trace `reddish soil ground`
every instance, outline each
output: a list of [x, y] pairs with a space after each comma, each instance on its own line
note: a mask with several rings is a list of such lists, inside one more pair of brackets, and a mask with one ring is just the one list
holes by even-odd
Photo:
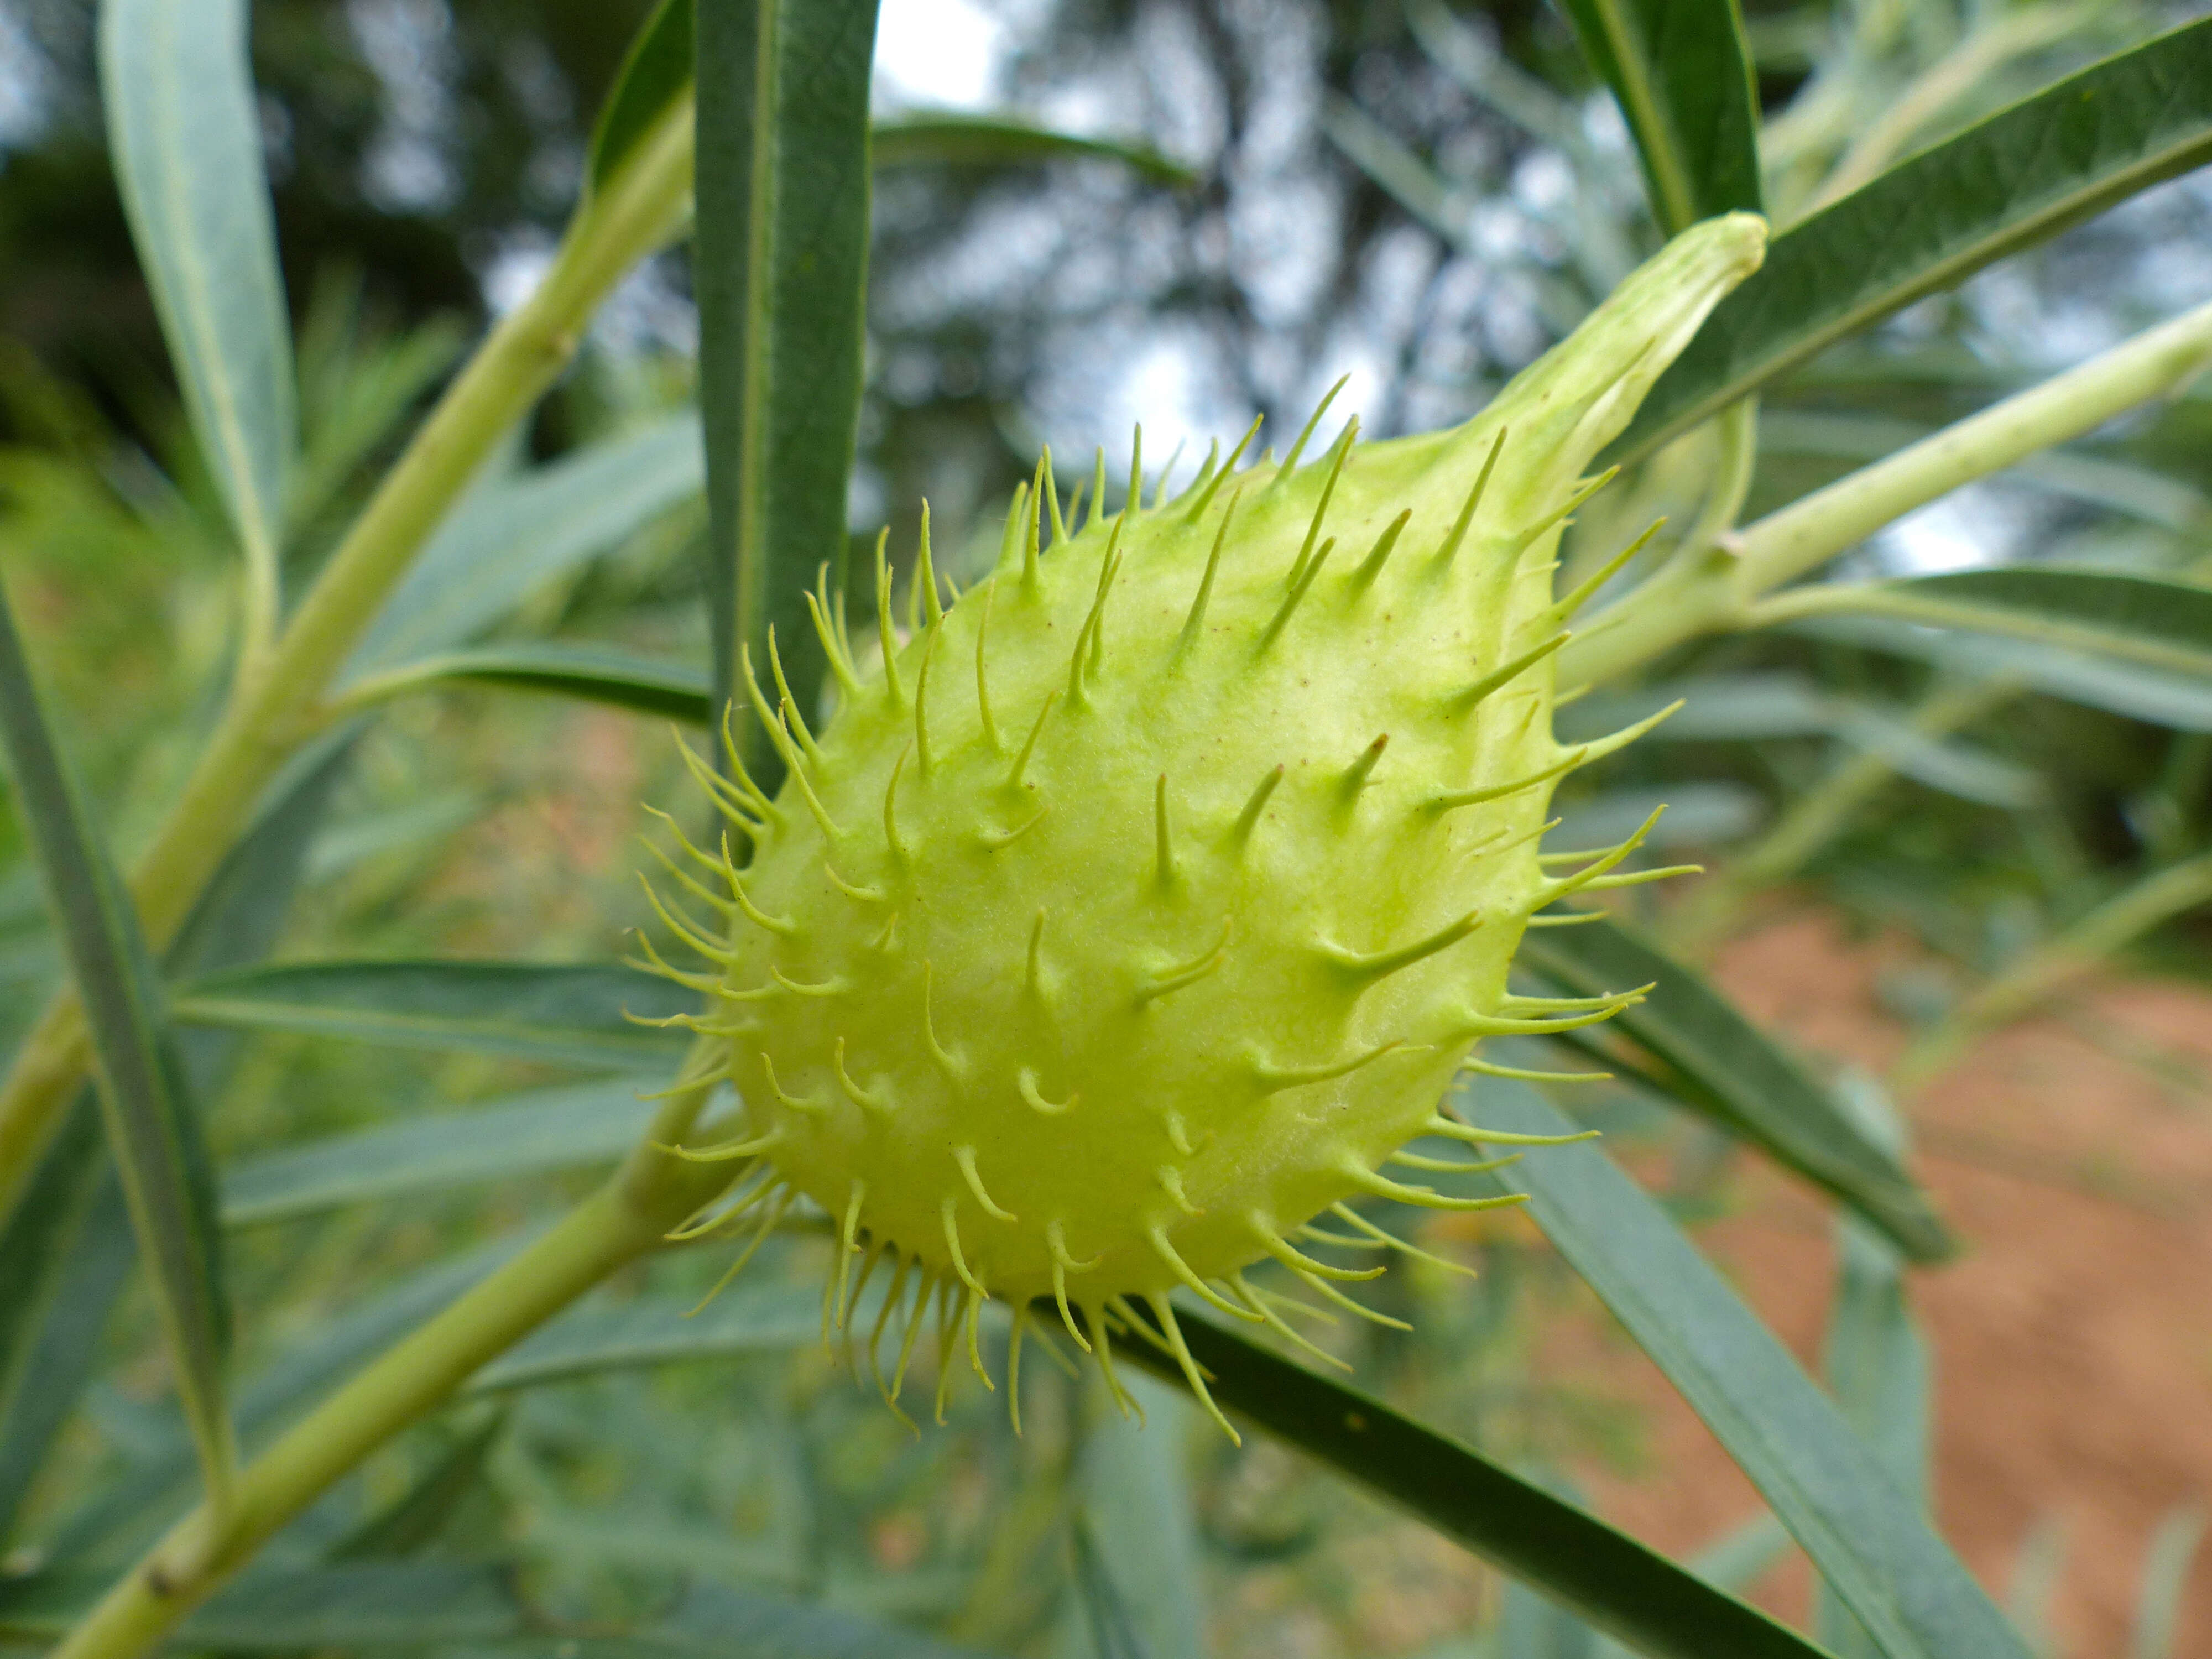
[[[2002, 1600], [2027, 1540], [2039, 1534], [2063, 1545], [2048, 1619], [2063, 1659], [2116, 1659], [2127, 1652], [2146, 1547], [2159, 1520], [2182, 1502], [2212, 1503], [2212, 999], [2198, 989], [2154, 982], [2106, 982], [2086, 988], [2064, 1007], [1990, 1039], [1909, 1103], [1920, 1171], [1966, 1248], [1957, 1262], [1916, 1276], [1915, 1297], [1936, 1355], [1936, 1519], [1973, 1570]], [[1903, 1032], [1876, 1000], [1879, 975], [1911, 956], [1901, 945], [1847, 941], [1831, 918], [1802, 914], [1773, 921], [1724, 952], [1717, 975], [1750, 1012], [1810, 1054], [1880, 1069], [1902, 1046]], [[1595, 1337], [1569, 1367], [1602, 1367], [1603, 1390], [1646, 1407], [1650, 1462], [1633, 1480], [1592, 1476], [1601, 1511], [1670, 1552], [1689, 1552], [1759, 1511], [1756, 1497], [1717, 1444], [1657, 1375], [1618, 1343]], [[1815, 1358], [1829, 1296], [1834, 1255], [1825, 1211], [1800, 1188], [1746, 1160], [1730, 1217], [1701, 1231], [1701, 1241], [1802, 1358]], [[2212, 1542], [2199, 1550], [2185, 1601], [2175, 1659], [2212, 1656]], [[1759, 1599], [1786, 1615], [1802, 1616], [1809, 1582], [1799, 1561], [1770, 1574]]]

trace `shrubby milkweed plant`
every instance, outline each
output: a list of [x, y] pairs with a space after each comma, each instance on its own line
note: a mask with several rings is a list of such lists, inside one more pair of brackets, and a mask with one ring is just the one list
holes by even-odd
[[[53, 1631], [68, 1659], [119, 1659], [179, 1638], [210, 1595], [252, 1621], [256, 1560], [349, 1473], [623, 1265], [675, 1247], [714, 1253], [726, 1281], [779, 1231], [819, 1237], [823, 1339], [908, 1421], [915, 1370], [996, 1391], [1019, 1431], [1025, 1340], [1134, 1408], [1120, 1365], [1178, 1380], [1231, 1440], [1256, 1427], [1334, 1465], [1639, 1652], [1813, 1654], [1806, 1638], [1335, 1375], [1312, 1317], [1399, 1322], [1361, 1296], [1393, 1252], [1454, 1267], [1424, 1216], [1523, 1206], [1707, 1418], [1820, 1571], [1847, 1640], [1894, 1656], [2025, 1651], [1858, 1429], [1796, 1366], [1553, 1097], [1602, 1051], [1833, 1198], [1887, 1266], [1941, 1259], [1949, 1240], [1887, 1136], [1607, 907], [1605, 894], [1686, 873], [1644, 856], [1656, 816], [1610, 845], [1554, 846], [1551, 793], [1667, 718], [1565, 740], [1554, 714], [1704, 638], [1837, 616], [2015, 641], [2169, 675], [2212, 667], [2212, 599], [2160, 574], [2027, 567], [1899, 580], [1826, 580], [1830, 560], [1912, 508], [2180, 388], [2212, 350], [2212, 307], [2164, 324], [1752, 522], [1739, 523], [1759, 446], [1758, 394], [1830, 343], [2203, 158], [2212, 147], [2212, 24], [2192, 24], [2091, 66], [1898, 161], [1852, 150], [1814, 211], [1770, 225], [1747, 54], [1733, 5], [1571, 0], [1593, 71], [1617, 92], [1647, 180], [1651, 255], [1464, 426], [1376, 442], [1333, 399], [1275, 453], [1259, 422], [1181, 481], [1101, 459], [1070, 487], [1046, 455], [1009, 505], [994, 561], [957, 588], [929, 544], [842, 579], [867, 237], [869, 0], [669, 0], [641, 34], [597, 129], [585, 195], [538, 289], [480, 341], [302, 592], [284, 591], [292, 363], [237, 4], [105, 0], [100, 59], [116, 171], [196, 436], [242, 555], [234, 672], [182, 790], [131, 870], [114, 876], [37, 696], [13, 619], [0, 617], [0, 729], [69, 971], [0, 1084], [0, 1458], [27, 1468], [74, 1398], [39, 1393], [93, 1182], [116, 1170], [199, 1464], [198, 1500], [97, 1595], [71, 1560], [0, 1584], [0, 1626]], [[366, 1000], [400, 1018], [469, 987], [451, 1019], [678, 1042], [648, 1128], [598, 1191], [244, 1452], [226, 1369], [222, 1241], [179, 1024], [256, 1024], [256, 994], [313, 1004], [313, 985], [235, 961], [225, 996], [175, 985], [180, 942], [235, 895], [333, 743], [389, 702], [462, 680], [504, 682], [682, 716], [693, 793], [660, 803], [635, 965], [421, 964]], [[392, 604], [495, 448], [561, 373], [599, 303], [638, 261], [690, 234], [700, 298], [714, 670], [556, 650], [377, 653]], [[1014, 123], [910, 120], [874, 142], [1047, 158], [1071, 141]], [[1563, 562], [1563, 537], [1655, 477], [1695, 496], [1687, 525], [1643, 524]], [[2185, 872], [2138, 923], [2195, 902]], [[850, 1638], [799, 1620], [806, 1651]]]

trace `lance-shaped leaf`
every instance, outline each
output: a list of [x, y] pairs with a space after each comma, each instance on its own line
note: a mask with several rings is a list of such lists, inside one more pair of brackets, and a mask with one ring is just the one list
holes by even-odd
[[[822, 1297], [812, 1286], [765, 1283], [734, 1286], [700, 1310], [694, 1300], [651, 1296], [618, 1305], [581, 1307], [557, 1319], [487, 1366], [467, 1384], [470, 1393], [498, 1393], [599, 1373], [783, 1351], [821, 1341]], [[856, 1301], [853, 1315], [865, 1332], [882, 1299], [880, 1281]]]
[[1953, 1247], [1929, 1200], [1891, 1152], [1795, 1062], [1696, 974], [1609, 921], [1531, 933], [1522, 945], [1522, 960], [1542, 974], [1579, 994], [1589, 994], [1650, 985], [1644, 1000], [1614, 1018], [1620, 1030], [1666, 1063], [1665, 1083], [1682, 1101], [1844, 1201], [1914, 1260], [1937, 1260]]
[[1820, 584], [1784, 595], [1779, 605], [1804, 616], [1856, 615], [2002, 636], [2065, 650], [2087, 651], [2156, 670], [2196, 677], [2212, 677], [2212, 589], [2146, 576], [2110, 571], [2014, 566], [1863, 584]]
[[188, 981], [173, 993], [171, 1013], [180, 1022], [211, 1026], [322, 1035], [402, 1048], [473, 1052], [599, 1069], [640, 1069], [681, 1051], [685, 1034], [635, 1023], [694, 1011], [696, 995], [657, 976], [619, 964], [428, 960], [307, 963], [254, 969]]
[[161, 994], [132, 908], [89, 825], [77, 790], [49, 730], [6, 597], [0, 595], [0, 743], [4, 743], [25, 830], [36, 855], [98, 1058], [108, 1141], [113, 1152], [211, 1498], [218, 1507], [227, 1498], [236, 1456], [222, 1379], [228, 1325], [210, 1167], [182, 1066], [172, 1050]]
[[661, 718], [702, 725], [709, 720], [710, 696], [707, 675], [687, 666], [609, 647], [527, 642], [494, 645], [428, 657], [357, 684], [352, 690], [356, 699], [381, 699], [443, 684], [471, 683], [594, 702]]
[[1637, 144], [1655, 217], [1665, 234], [1676, 234], [1697, 221], [1731, 210], [1762, 209], [1757, 144], [1759, 107], [1736, 0], [1565, 0], [1584, 53], [1613, 93]]
[[701, 324], [700, 382], [708, 459], [708, 570], [716, 707], [726, 706], [738, 683], [740, 647], [764, 664], [767, 631], [774, 627], [800, 706], [808, 706], [823, 666], [804, 602], [821, 562], [841, 568], [847, 539], [846, 507], [861, 390], [863, 313], [869, 227], [868, 94], [877, 13], [875, 0], [735, 0], [706, 8], [699, 18], [695, 264]]
[[248, 560], [252, 592], [262, 627], [274, 624], [288, 473], [297, 446], [297, 415], [289, 322], [262, 153], [260, 122], [247, 60], [246, 0], [102, 0], [99, 35], [102, 98], [118, 188], [198, 444]]
[[693, 0], [661, 0], [635, 37], [596, 122], [589, 148], [586, 176], [588, 188], [600, 191], [660, 118], [692, 92], [696, 20]]
[[222, 1220], [229, 1228], [260, 1224], [459, 1186], [611, 1163], [635, 1141], [649, 1121], [652, 1107], [638, 1097], [665, 1080], [658, 1076], [652, 1081], [625, 1079], [527, 1091], [455, 1112], [407, 1115], [368, 1128], [231, 1163], [222, 1176]]
[[1701, 422], [1829, 345], [1941, 289], [2212, 157], [2212, 19], [2192, 22], [2073, 76], [1914, 156], [1774, 240], [1763, 266], [1717, 307], [1695, 341], [1660, 379], [1609, 459], [1626, 462]]
[[[1985, 1594], [1828, 1398], [1676, 1228], [1658, 1205], [1593, 1144], [1553, 1147], [1516, 1165], [1514, 1185], [1530, 1193], [1532, 1215], [1552, 1244], [1604, 1302], [1728, 1449], [1886, 1659], [2027, 1659], [2024, 1647]], [[1471, 1120], [1500, 1131], [1549, 1135], [1573, 1133], [1575, 1126], [1526, 1085], [1487, 1079], [1467, 1109]], [[1466, 1178], [1486, 1191], [1504, 1192], [1505, 1184], [1488, 1176]]]
[[[1293, 1364], [1197, 1309], [1178, 1308], [1176, 1320], [1215, 1401], [1358, 1482], [1650, 1659], [1819, 1659], [1820, 1650], [1766, 1615], [1472, 1449], [1396, 1412], [1371, 1395]], [[1139, 1339], [1124, 1351], [1162, 1377], [1182, 1383], [1183, 1374], [1164, 1345]]]
[[1062, 160], [1105, 160], [1125, 166], [1151, 181], [1182, 188], [1197, 183], [1194, 172], [1154, 149], [1138, 143], [1073, 134], [1012, 118], [953, 112], [914, 113], [876, 125], [872, 131], [872, 165], [877, 168], [928, 165], [990, 167], [1014, 167]]

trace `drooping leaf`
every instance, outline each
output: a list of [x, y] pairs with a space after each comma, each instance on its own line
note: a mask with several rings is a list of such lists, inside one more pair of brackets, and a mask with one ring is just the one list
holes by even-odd
[[1582, 995], [1653, 985], [1645, 1000], [1616, 1017], [1620, 1030], [1665, 1062], [1668, 1083], [1683, 1100], [1790, 1170], [1844, 1200], [1914, 1260], [1936, 1260], [1948, 1254], [1953, 1245], [1926, 1196], [1892, 1154], [1795, 1063], [1697, 975], [1610, 921], [1530, 933], [1522, 945], [1522, 961]]
[[[337, 1382], [448, 1304], [511, 1257], [526, 1240], [511, 1236], [422, 1270], [311, 1329], [312, 1334], [279, 1355], [238, 1389], [236, 1417], [240, 1439], [251, 1449], [288, 1425]], [[189, 1440], [179, 1431], [144, 1455], [66, 1517], [51, 1540], [51, 1558], [66, 1566], [120, 1565], [139, 1553], [190, 1502], [193, 1455]]]
[[[768, 632], [774, 628], [795, 697], [808, 707], [823, 666], [803, 601], [823, 562], [841, 587], [848, 477], [854, 452], [861, 386], [863, 310], [869, 230], [868, 93], [877, 16], [876, 0], [736, 0], [706, 9], [699, 19], [695, 267], [701, 324], [700, 383], [708, 469], [708, 582], [716, 708], [727, 707], [738, 684], [741, 647], [765, 675]], [[755, 734], [755, 752], [768, 764], [767, 744]]]
[[[94, 1371], [110, 1312], [137, 1256], [121, 1187], [103, 1152], [97, 1100], [85, 1091], [0, 1248], [0, 1539]], [[216, 969], [258, 958], [275, 940], [333, 790], [350, 759], [351, 735], [343, 730], [307, 750], [270, 786], [256, 821], [234, 846], [163, 955], [164, 972]], [[227, 1074], [236, 1039], [233, 1034], [203, 1030], [175, 1033], [176, 1048], [188, 1078], [203, 1097], [211, 1097]]]
[[260, 120], [247, 59], [246, 0], [102, 0], [99, 34], [102, 100], [117, 181], [198, 442], [273, 617], [289, 471], [297, 447], [297, 411], [289, 322], [262, 149]]
[[221, 1237], [215, 1216], [210, 1169], [185, 1071], [173, 1049], [161, 996], [131, 905], [91, 829], [78, 792], [47, 725], [9, 605], [0, 594], [0, 729], [25, 832], [36, 854], [98, 1060], [106, 1139], [114, 1158], [184, 1404], [210, 1493], [227, 1489], [236, 1459], [223, 1373], [229, 1331]]
[[424, 658], [376, 681], [380, 690], [389, 693], [445, 682], [474, 683], [595, 702], [665, 719], [704, 725], [709, 721], [710, 696], [707, 675], [686, 666], [605, 647], [523, 642], [494, 645]]
[[1821, 614], [1862, 614], [1916, 625], [1990, 634], [2059, 648], [2091, 652], [2163, 672], [2212, 678], [2212, 589], [2128, 573], [2014, 565], [1865, 584], [1824, 586], [1806, 592]]
[[2197, 21], [2090, 67], [1915, 155], [1774, 240], [1761, 269], [1719, 304], [1692, 344], [1661, 378], [1609, 457], [1622, 462], [1644, 455], [1824, 349], [1909, 304], [2212, 157], [2212, 21]]
[[489, 482], [463, 501], [434, 533], [363, 637], [341, 679], [340, 689], [462, 643], [504, 617], [539, 586], [580, 567], [700, 492], [703, 473], [699, 422], [694, 415], [672, 416], [635, 434], [599, 443], [520, 476]]
[[[777, 1659], [981, 1659], [974, 1651], [829, 1607], [708, 1583], [691, 1585], [670, 1606], [636, 1625], [564, 1625], [520, 1601], [509, 1564], [427, 1560], [375, 1560], [313, 1566], [266, 1566], [255, 1569], [215, 1595], [179, 1627], [178, 1644], [185, 1650], [280, 1655], [306, 1651], [387, 1652], [428, 1648], [519, 1659], [731, 1659], [734, 1655]], [[52, 1571], [0, 1583], [0, 1641], [52, 1642], [63, 1636], [107, 1586], [93, 1574]]]
[[2212, 681], [2200, 675], [2153, 668], [2097, 654], [2011, 639], [1960, 633], [1866, 617], [1816, 617], [1787, 625], [1787, 631], [1922, 660], [1979, 679], [2011, 679], [2045, 694], [2177, 730], [2212, 732]]
[[872, 165], [878, 168], [925, 165], [1000, 167], [1071, 159], [1096, 159], [1115, 161], [1158, 183], [1182, 188], [1195, 185], [1197, 177], [1188, 168], [1149, 146], [1139, 143], [1072, 134], [1007, 118], [951, 112], [909, 114], [875, 125], [872, 131]]
[[634, 1143], [648, 1121], [652, 1108], [637, 1097], [663, 1079], [628, 1079], [530, 1091], [455, 1112], [407, 1116], [374, 1127], [264, 1153], [233, 1163], [222, 1176], [222, 1218], [226, 1226], [240, 1227], [294, 1218], [354, 1204], [376, 1202], [446, 1188], [611, 1162]]
[[[1188, 1346], [1217, 1402], [1358, 1482], [1650, 1659], [1817, 1658], [1820, 1650], [1763, 1613], [1468, 1447], [1400, 1414], [1371, 1396], [1285, 1359], [1200, 1311], [1177, 1309]], [[1137, 1340], [1125, 1352], [1159, 1376], [1179, 1382], [1182, 1373], [1164, 1349]]]
[[[822, 1296], [814, 1287], [765, 1283], [734, 1285], [693, 1315], [694, 1303], [667, 1297], [645, 1297], [621, 1305], [581, 1307], [557, 1319], [484, 1368], [467, 1385], [471, 1394], [500, 1393], [597, 1373], [786, 1350], [822, 1340]], [[870, 1287], [863, 1304], [868, 1318], [880, 1301], [881, 1284]]]
[[94, 1372], [108, 1313], [136, 1256], [121, 1190], [104, 1156], [100, 1108], [88, 1090], [68, 1115], [0, 1237], [0, 1551], [61, 1427]]
[[505, 1410], [495, 1408], [450, 1445], [402, 1492], [350, 1532], [324, 1555], [332, 1563], [412, 1557], [434, 1542], [467, 1498], [483, 1481], [489, 1457], [507, 1420]]
[[[2027, 1659], [2021, 1644], [1984, 1593], [1820, 1390], [1651, 1200], [1595, 1145], [1548, 1148], [1516, 1166], [1514, 1185], [1530, 1193], [1532, 1214], [1549, 1241], [1614, 1314], [1727, 1449], [1887, 1659]], [[1470, 1115], [1490, 1128], [1539, 1134], [1571, 1133], [1575, 1127], [1527, 1085], [1486, 1079]], [[1488, 1176], [1470, 1178], [1492, 1192], [1506, 1187]]]
[[1125, 1624], [1148, 1659], [1206, 1659], [1205, 1598], [1199, 1576], [1203, 1557], [1196, 1529], [1183, 1433], [1191, 1408], [1180, 1393], [1144, 1376], [1127, 1380], [1145, 1418], [1143, 1425], [1124, 1415], [1095, 1383], [1086, 1393], [1084, 1436], [1076, 1477], [1091, 1549], [1095, 1553], [1102, 1595], [1119, 1594]]
[[1757, 145], [1759, 107], [1736, 0], [1565, 0], [1584, 54], [1613, 91], [1637, 145], [1655, 218], [1666, 235], [1676, 234], [1698, 221], [1731, 210], [1760, 211], [1763, 206]]
[[637, 1024], [626, 1016], [651, 1018], [691, 1012], [696, 995], [652, 975], [618, 964], [427, 960], [322, 963], [258, 968], [185, 982], [173, 994], [171, 1013], [179, 1022], [220, 1027], [315, 1034], [404, 1048], [474, 1052], [599, 1069], [639, 1069], [681, 1052], [684, 1033]]
[[592, 191], [602, 189], [653, 125], [691, 92], [694, 63], [694, 0], [661, 0], [632, 42], [596, 122], [589, 148], [586, 178]]

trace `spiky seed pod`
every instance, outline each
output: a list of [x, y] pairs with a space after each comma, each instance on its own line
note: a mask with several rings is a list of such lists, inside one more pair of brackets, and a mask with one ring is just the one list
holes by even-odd
[[1310, 1218], [1364, 1193], [1449, 1208], [1474, 1205], [1381, 1172], [1424, 1133], [1509, 1142], [1438, 1116], [1442, 1094], [1485, 1034], [1559, 1030], [1605, 1017], [1621, 1000], [1516, 1006], [1505, 976], [1527, 919], [1565, 895], [1613, 884], [1626, 846], [1550, 874], [1537, 850], [1555, 780], [1632, 737], [1565, 749], [1552, 738], [1553, 660], [1577, 596], [1555, 597], [1552, 575], [1560, 525], [1592, 486], [1582, 475], [1718, 299], [1759, 262], [1763, 222], [1732, 215], [1681, 235], [1464, 428], [1363, 446], [1353, 420], [1313, 459], [1304, 435], [1279, 465], [1211, 465], [1176, 499], [1145, 505], [1135, 462], [1124, 508], [1038, 550], [1048, 471], [1018, 500], [997, 568], [946, 609], [925, 553], [915, 636], [868, 672], [824, 606], [816, 615], [845, 696], [825, 732], [811, 732], [774, 664], [749, 701], [790, 772], [773, 802], [742, 775], [706, 784], [756, 850], [744, 870], [704, 853], [714, 885], [684, 882], [728, 918], [727, 939], [687, 929], [715, 971], [684, 977], [711, 992], [745, 1127], [720, 1152], [760, 1162], [731, 1208], [761, 1231], [796, 1191], [840, 1219], [845, 1252], [830, 1300], [842, 1322], [854, 1258], [896, 1263], [876, 1340], [913, 1285], [899, 1376], [929, 1296], [969, 1334], [981, 1299], [1054, 1298], [1071, 1336], [1109, 1363], [1109, 1313], [1134, 1325], [1133, 1297], [1187, 1366], [1166, 1293], [1182, 1286], [1232, 1316], [1281, 1323], [1240, 1270], [1272, 1257], [1332, 1301], [1350, 1277], [1297, 1248]]

